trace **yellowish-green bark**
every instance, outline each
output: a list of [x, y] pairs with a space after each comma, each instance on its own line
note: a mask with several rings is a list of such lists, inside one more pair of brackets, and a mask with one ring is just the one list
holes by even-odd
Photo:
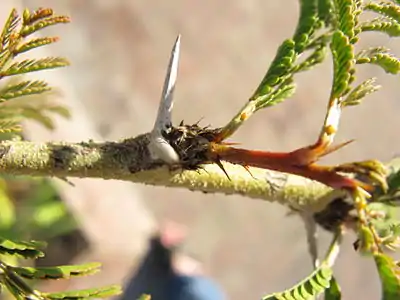
[[127, 139], [119, 142], [93, 142], [69, 143], [61, 142], [37, 143], [25, 141], [5, 141], [0, 144], [0, 171], [7, 174], [41, 176], [93, 178], [114, 179], [167, 187], [178, 187], [210, 193], [239, 194], [250, 198], [271, 201], [298, 208], [309, 208], [313, 210], [320, 210], [332, 196], [326, 197], [327, 201], [321, 200], [333, 190], [319, 183], [300, 177], [271, 171], [251, 168], [251, 175], [243, 167], [225, 163], [225, 167], [231, 179], [227, 178], [217, 165], [208, 165], [197, 171], [183, 171], [179, 169], [173, 170], [159, 161], [155, 161], [151, 158], [147, 149], [149, 138], [148, 133], [131, 139]]

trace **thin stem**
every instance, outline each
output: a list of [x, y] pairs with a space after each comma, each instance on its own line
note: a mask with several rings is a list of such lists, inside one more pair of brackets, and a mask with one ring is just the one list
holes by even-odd
[[4, 262], [0, 261], [0, 268], [3, 272], [5, 281], [12, 286], [17, 289], [19, 293], [25, 297], [26, 297], [33, 300], [44, 300], [44, 299], [43, 295], [42, 297], [39, 292], [33, 289], [24, 281], [11, 269]]
[[257, 101], [253, 100], [251, 100], [247, 102], [246, 103], [240, 110], [222, 129], [220, 133], [217, 137], [215, 141], [217, 143], [222, 141], [226, 139], [235, 133], [243, 123], [251, 117], [257, 110]]
[[338, 229], [335, 234], [331, 243], [327, 251], [327, 253], [323, 262], [326, 266], [331, 267], [333, 266], [339, 254], [340, 250], [340, 246], [342, 242], [343, 238], [343, 233], [341, 229]]

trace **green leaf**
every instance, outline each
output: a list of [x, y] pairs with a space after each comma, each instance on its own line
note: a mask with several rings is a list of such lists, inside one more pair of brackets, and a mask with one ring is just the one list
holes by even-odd
[[378, 253], [374, 255], [375, 261], [381, 281], [382, 287], [382, 299], [387, 300], [398, 300], [400, 293], [400, 269], [398, 265], [394, 262], [392, 258], [382, 253]]
[[32, 12], [31, 13], [29, 9], [25, 9], [23, 13], [23, 25], [30, 25], [36, 22], [45, 18], [51, 17], [53, 14], [54, 13], [52, 9], [48, 8], [40, 8], [36, 10]]
[[12, 10], [4, 26], [3, 25], [3, 30], [0, 37], [0, 49], [2, 52], [9, 42], [10, 37], [18, 25], [20, 20], [20, 19], [16, 10], [17, 9], [12, 9]]
[[37, 31], [50, 26], [63, 23], [69, 23], [70, 21], [69, 17], [65, 16], [53, 16], [46, 18], [34, 23], [31, 25], [23, 26], [23, 27], [20, 33], [22, 37], [25, 37]]
[[110, 286], [83, 290], [73, 291], [69, 291], [57, 293], [43, 293], [41, 294], [49, 299], [59, 300], [60, 299], [76, 300], [92, 298], [104, 298], [120, 294], [121, 290], [120, 286], [116, 285]]
[[310, 42], [310, 43], [306, 49], [307, 50], [311, 50], [319, 48], [328, 46], [330, 44], [333, 32], [327, 31], [329, 32], [320, 35]]
[[40, 123], [44, 126], [49, 129], [54, 129], [55, 125], [53, 119], [49, 115], [49, 113], [56, 114], [65, 118], [70, 118], [70, 113], [67, 108], [56, 103], [51, 99], [52, 94], [31, 94], [30, 97], [20, 97], [17, 99], [13, 99], [12, 101], [0, 102], [0, 124], [3, 118], [10, 119], [15, 122], [19, 122], [23, 119], [31, 119], [36, 121]]
[[396, 221], [391, 223], [387, 221], [386, 227], [381, 227], [379, 232], [381, 240], [381, 244], [391, 251], [397, 251], [400, 247], [400, 225], [399, 221]]
[[359, 239], [358, 240], [357, 249], [361, 254], [368, 255], [372, 252], [374, 245], [375, 247], [375, 242], [374, 237], [369, 227], [364, 225], [360, 225], [360, 227], [358, 231], [358, 235]]
[[11, 228], [15, 223], [16, 219], [15, 209], [14, 204], [8, 195], [6, 190], [6, 186], [4, 182], [4, 181], [1, 182], [0, 191], [0, 227], [2, 230], [6, 230]]
[[358, 2], [353, 0], [335, 0], [334, 2], [336, 7], [337, 17], [338, 22], [337, 29], [341, 31], [348, 39], [350, 44], [354, 44], [357, 40], [356, 35], [357, 35], [356, 26], [358, 22], [358, 17], [362, 10], [357, 6]]
[[336, 31], [332, 37], [331, 46], [331, 50], [333, 58], [334, 70], [334, 77], [332, 89], [331, 94], [331, 98], [338, 98], [346, 94], [350, 89], [349, 85], [354, 79], [353, 73], [355, 73], [354, 62], [355, 64], [353, 49], [353, 45], [350, 44], [349, 39], [344, 33], [340, 31]]
[[366, 80], [352, 90], [348, 95], [345, 100], [342, 101], [343, 105], [346, 106], [352, 106], [360, 104], [362, 102], [363, 98], [370, 94], [379, 90], [381, 86], [375, 84], [376, 80], [376, 78], [371, 78]]
[[393, 3], [387, 2], [376, 3], [374, 2], [370, 2], [365, 5], [365, 10], [369, 10], [387, 17], [391, 18], [397, 22], [400, 23], [400, 6]]
[[17, 133], [22, 131], [22, 128], [17, 119], [13, 118], [0, 118], [0, 132], [1, 134], [8, 133]]
[[35, 38], [25, 43], [24, 43], [17, 47], [17, 48], [15, 51], [15, 53], [19, 54], [39, 47], [57, 42], [59, 40], [58, 37], [43, 37], [41, 38]]
[[334, 7], [333, 0], [318, 0], [318, 16], [320, 20], [322, 20], [325, 24], [325, 26], [328, 26], [335, 25], [336, 21], [334, 11]]
[[295, 286], [289, 289], [279, 293], [275, 293], [264, 297], [263, 300], [309, 300], [314, 299], [323, 292], [330, 287], [332, 281], [333, 275], [332, 267], [338, 255], [340, 246], [342, 239], [342, 231], [338, 230], [335, 234], [326, 254], [324, 259], [321, 264], [318, 268], [314, 270], [312, 274]]
[[50, 130], [53, 130], [55, 127], [53, 120], [50, 116], [48, 116], [41, 111], [34, 108], [25, 107], [22, 113], [22, 115], [27, 119], [31, 119], [36, 121], [41, 124], [45, 127]]
[[3, 276], [3, 281], [6, 285], [9, 291], [18, 299], [23, 299], [42, 300], [42, 298], [39, 292], [33, 289], [12, 270], [12, 268], [1, 261], [0, 263]]
[[26, 258], [31, 258], [44, 257], [44, 252], [40, 251], [46, 247], [46, 243], [37, 241], [15, 241], [3, 238], [0, 237], [0, 254], [17, 255]]
[[301, 282], [295, 286], [290, 289], [280, 293], [276, 293], [263, 297], [263, 300], [299, 300], [314, 299], [318, 295], [322, 293], [330, 286], [330, 282], [332, 278], [332, 272], [331, 268], [324, 265], [322, 265], [317, 269], [309, 276]]
[[15, 300], [25, 300], [26, 298], [24, 296], [16, 286], [6, 278], [2, 281], [2, 282], [10, 293], [12, 294]]
[[65, 206], [63, 202], [61, 202], [57, 201], [57, 202], [46, 203], [45, 205], [41, 205], [40, 208], [35, 211], [33, 218], [35, 222], [36, 225], [40, 227], [48, 227], [55, 223], [60, 219], [66, 215], [67, 211]]
[[285, 40], [279, 48], [275, 57], [267, 73], [258, 87], [255, 92], [250, 99], [250, 101], [258, 101], [265, 97], [272, 92], [274, 86], [276, 86], [283, 82], [288, 74], [296, 58], [295, 45], [294, 41], [289, 39], [290, 40]]
[[57, 57], [49, 57], [41, 59], [30, 59], [24, 60], [20, 62], [14, 63], [7, 69], [1, 72], [0, 73], [0, 78], [6, 76], [16, 75], [31, 72], [68, 66], [69, 62], [65, 58]]
[[396, 57], [389, 53], [387, 48], [382, 47], [378, 47], [376, 48], [372, 48], [367, 50], [363, 50], [359, 52], [356, 56], [356, 64], [364, 64], [368, 63], [377, 65], [381, 67], [385, 72], [392, 74], [398, 74], [400, 71], [400, 60]]
[[16, 84], [12, 84], [4, 88], [0, 89], [0, 101], [8, 100], [19, 97], [36, 94], [40, 94], [51, 90], [51, 89], [46, 82], [42, 81], [23, 81], [21, 82]]
[[297, 53], [302, 53], [308, 45], [316, 29], [321, 26], [318, 17], [318, 0], [304, 0], [300, 2], [300, 13], [298, 23], [293, 39], [295, 43], [295, 49]]
[[386, 34], [390, 36], [391, 37], [396, 37], [400, 36], [400, 24], [394, 20], [389, 18], [383, 17], [379, 17], [381, 18], [376, 18], [372, 20], [361, 23], [359, 27], [362, 32], [373, 31], [381, 32]]
[[389, 175], [387, 178], [388, 189], [386, 192], [382, 191], [378, 191], [379, 193], [379, 197], [378, 201], [382, 201], [381, 200], [382, 197], [384, 202], [388, 199], [386, 199], [387, 197], [390, 202], [390, 200], [399, 196], [400, 188], [400, 158], [396, 158], [393, 162], [394, 163], [389, 166]]
[[385, 202], [374, 202], [377, 201], [381, 201], [380, 196], [377, 200], [375, 196], [373, 202], [368, 203], [367, 212], [375, 217], [371, 221], [371, 223], [377, 232], [380, 238], [384, 240], [388, 237], [395, 236], [399, 236], [397, 230], [398, 222], [398, 209], [389, 203]]
[[97, 273], [101, 265], [100, 263], [88, 263], [88, 264], [68, 266], [46, 267], [35, 268], [29, 267], [12, 267], [12, 270], [22, 277], [29, 279], [68, 279], [72, 277], [91, 275]]
[[257, 109], [260, 109], [271, 106], [276, 105], [291, 97], [295, 93], [296, 85], [291, 81], [293, 80], [287, 80], [287, 83], [283, 84], [277, 89], [268, 97], [257, 103]]
[[322, 45], [317, 46], [309, 56], [302, 62], [297, 65], [293, 68], [293, 72], [300, 72], [309, 70], [314, 67], [314, 66], [323, 62], [326, 57], [327, 53], [327, 46], [324, 44], [320, 44]]
[[52, 130], [56, 127], [53, 120], [50, 116], [46, 115], [46, 111], [56, 113], [64, 117], [69, 117], [69, 113], [67, 109], [65, 107], [59, 106], [53, 105], [55, 106], [43, 107], [24, 107], [21, 113], [24, 118], [31, 119], [36, 121], [44, 126], [48, 129]]
[[330, 287], [325, 291], [324, 300], [341, 300], [341, 291], [340, 287], [338, 283], [334, 277], [332, 277], [330, 283]]

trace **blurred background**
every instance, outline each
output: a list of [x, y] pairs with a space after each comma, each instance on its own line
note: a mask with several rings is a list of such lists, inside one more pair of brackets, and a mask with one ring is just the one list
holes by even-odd
[[[182, 33], [180, 69], [175, 96], [174, 120], [194, 123], [201, 119], [203, 125], [222, 126], [233, 116], [257, 87], [282, 40], [293, 34], [298, 16], [298, 1], [248, 0], [195, 1], [191, 0], [154, 1], [150, 0], [60, 0], [56, 1], [34, 0], [1, 0], [0, 5], [0, 21], [5, 19], [12, 7], [21, 8], [52, 7], [57, 14], [71, 15], [72, 24], [50, 28], [42, 33], [60, 36], [62, 40], [55, 45], [32, 51], [35, 57], [59, 55], [68, 57], [72, 65], [66, 69], [38, 73], [34, 75], [49, 82], [60, 91], [59, 102], [71, 109], [72, 120], [57, 119], [57, 130], [49, 131], [37, 124], [27, 123], [25, 134], [30, 140], [114, 140], [134, 136], [152, 129], [170, 51], [177, 34]], [[71, 179], [75, 188], [61, 181], [38, 180], [34, 182], [12, 178], [7, 180], [10, 199], [2, 200], [9, 209], [9, 222], [3, 226], [2, 233], [49, 240], [50, 245], [42, 265], [99, 261], [103, 263], [103, 271], [95, 276], [46, 284], [42, 289], [48, 290], [75, 289], [129, 281], [148, 246], [148, 240], [161, 224], [171, 220], [186, 226], [187, 236], [182, 251], [199, 261], [205, 273], [220, 284], [230, 299], [259, 299], [262, 295], [287, 288], [311, 272], [311, 264], [307, 252], [303, 226], [298, 217], [288, 217], [286, 208], [261, 201], [250, 200], [239, 196], [214, 195], [121, 182], [86, 179]], [[319, 132], [330, 90], [332, 69], [330, 60], [310, 72], [296, 76], [299, 86], [296, 95], [282, 104], [256, 114], [234, 137], [234, 141], [242, 143], [244, 147], [287, 151], [313, 142]], [[361, 107], [345, 109], [337, 142], [356, 139], [353, 144], [327, 158], [325, 162], [330, 163], [376, 158], [387, 161], [399, 153], [399, 78], [386, 75], [376, 66], [360, 66], [359, 79], [378, 77], [384, 88], [369, 98]], [[335, 269], [346, 299], [379, 299], [380, 286], [373, 262], [356, 254], [351, 245], [355, 237], [348, 236]], [[363, 34], [359, 46], [385, 45], [400, 55], [400, 43], [377, 34]], [[322, 233], [319, 241], [322, 254], [329, 241], [329, 235]], [[17, 221], [18, 231], [12, 224]]]

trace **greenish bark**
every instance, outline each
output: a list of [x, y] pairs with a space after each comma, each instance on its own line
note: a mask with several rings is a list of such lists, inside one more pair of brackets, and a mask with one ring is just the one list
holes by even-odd
[[25, 141], [3, 141], [0, 145], [0, 172], [19, 175], [91, 178], [114, 179], [159, 186], [184, 188], [207, 193], [238, 194], [255, 199], [260, 199], [274, 202], [300, 209], [307, 208], [314, 211], [322, 209], [331, 197], [331, 189], [319, 183], [298, 176], [285, 174], [272, 171], [251, 168], [250, 173], [240, 166], [229, 164], [224, 165], [230, 177], [230, 181], [217, 165], [205, 165], [203, 169], [196, 171], [190, 171], [173, 168], [151, 158], [147, 148], [149, 137], [148, 133], [136, 137], [116, 142], [96, 142], [92, 141], [77, 143], [56, 142], [40, 143]]

